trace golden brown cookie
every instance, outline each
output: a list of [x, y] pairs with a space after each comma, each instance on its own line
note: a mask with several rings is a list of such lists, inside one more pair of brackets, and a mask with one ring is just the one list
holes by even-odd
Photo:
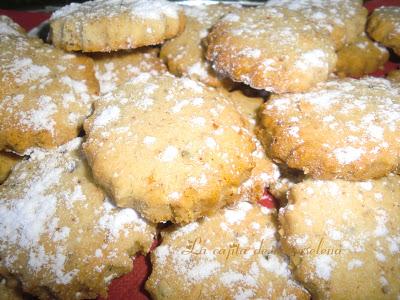
[[23, 157], [18, 156], [12, 153], [6, 152], [0, 152], [0, 184], [1, 184], [6, 180], [15, 164], [17, 164]]
[[177, 78], [168, 74], [154, 76], [148, 73], [142, 74], [121, 86], [115, 92], [104, 95], [96, 104], [94, 113], [85, 123], [87, 138], [84, 149], [96, 179], [112, 195], [118, 206], [135, 208], [148, 219], [155, 222], [170, 220], [179, 223], [189, 222], [214, 211], [224, 205], [233, 201], [232, 197], [242, 182], [248, 179], [254, 166], [252, 153], [255, 149], [251, 134], [247, 128], [247, 123], [236, 109], [233, 103], [223, 94], [196, 81], [185, 78]]
[[332, 80], [321, 84], [307, 93], [287, 94], [274, 96], [263, 106], [262, 115], [262, 124], [258, 134], [263, 143], [269, 156], [275, 160], [286, 164], [291, 168], [303, 170], [305, 174], [314, 178], [325, 179], [340, 178], [350, 180], [359, 180], [382, 177], [395, 170], [399, 164], [400, 156], [400, 86], [385, 79], [366, 77], [359, 80], [351, 79]]
[[80, 152], [81, 139], [77, 138], [65, 145], [51, 151], [35, 150], [30, 153], [30, 158], [16, 165], [13, 172], [0, 189], [0, 275], [19, 280], [24, 290], [42, 299], [93, 299], [99, 295], [106, 296], [107, 287], [112, 279], [132, 270], [132, 257], [138, 252], [146, 253], [152, 244], [155, 233], [155, 227], [146, 223], [133, 209], [117, 209], [108, 199], [104, 192], [94, 184], [88, 167]]
[[185, 29], [182, 34], [164, 43], [161, 49], [160, 55], [166, 62], [170, 72], [178, 76], [187, 76], [194, 80], [198, 80], [208, 85], [216, 87], [228, 84], [227, 79], [223, 79], [218, 76], [212, 68], [210, 64], [205, 57], [205, 48], [202, 41], [208, 34], [209, 29], [223, 16], [228, 13], [239, 9], [237, 6], [222, 4], [210, 5], [186, 6], [184, 8], [186, 19]]
[[329, 38], [316, 31], [312, 23], [308, 22], [301, 14], [284, 8], [267, 7], [245, 8], [236, 13], [229, 14], [222, 18], [213, 28], [207, 38], [207, 57], [213, 64], [214, 69], [224, 76], [228, 76], [234, 81], [245, 83], [256, 89], [263, 89], [277, 93], [305, 91], [319, 82], [326, 80], [336, 64], [336, 56], [333, 45]]
[[390, 72], [389, 72], [387, 76], [387, 80], [388, 79], [397, 83], [400, 83], [400, 70], [394, 70]]
[[355, 42], [357, 38], [364, 30], [367, 19], [368, 10], [363, 7], [363, 1], [359, 0], [331, 0], [327, 1], [317, 0], [269, 0], [267, 6], [284, 7], [302, 14], [306, 19], [314, 24], [320, 32], [329, 36], [334, 43], [336, 49], [338, 50], [347, 44]]
[[26, 36], [26, 33], [24, 29], [19, 25], [12, 20], [12, 19], [5, 15], [0, 15], [0, 37], [3, 36]]
[[182, 227], [172, 226], [163, 235], [162, 244], [152, 252], [151, 257], [153, 266], [151, 275], [146, 284], [146, 288], [154, 299], [282, 299], [309, 299], [309, 294], [293, 280], [285, 257], [280, 253], [277, 242], [273, 211], [259, 205], [246, 202], [240, 202], [234, 206], [222, 209], [214, 215]]
[[55, 46], [70, 51], [81, 50], [85, 52], [109, 52], [113, 50], [126, 49], [131, 49], [151, 45], [160, 44], [166, 39], [172, 38], [183, 31], [185, 22], [183, 11], [177, 4], [164, 0], [119, 0], [115, 1], [101, 0], [95, 0], [86, 2], [81, 4], [75, 3], [68, 5], [54, 12], [50, 20], [50, 39]]
[[374, 72], [382, 68], [389, 58], [389, 53], [385, 47], [381, 46], [376, 42], [374, 42], [364, 34], [360, 35], [356, 41], [343, 47], [337, 52], [338, 58], [336, 69], [336, 74], [340, 77], [360, 77]]
[[386, 7], [382, 7], [375, 9], [369, 17], [367, 27], [367, 31], [371, 38], [381, 43], [387, 47], [392, 48], [394, 52], [398, 55], [400, 55], [400, 7], [392, 6], [388, 6]]
[[283, 250], [291, 257], [291, 261], [295, 268], [295, 278], [305, 285], [315, 299], [397, 299], [400, 294], [400, 283], [399, 279], [400, 269], [400, 206], [399, 202], [400, 194], [400, 176], [390, 175], [388, 177], [364, 182], [349, 182], [340, 180], [330, 181], [318, 181], [308, 180], [296, 185], [291, 189], [289, 205], [280, 211], [282, 242]]
[[12, 36], [1, 36], [0, 47], [0, 149], [9, 149], [22, 154], [29, 147], [40, 147], [49, 148], [62, 144], [76, 137], [80, 131], [83, 121], [91, 112], [91, 108], [94, 97], [98, 92], [98, 83], [95, 77], [92, 59], [67, 53], [43, 43], [40, 39]]
[[158, 57], [159, 49], [148, 47], [144, 47], [142, 48], [125, 51], [121, 51], [110, 53], [97, 53], [91, 56], [94, 60], [96, 76], [99, 82], [101, 93], [106, 93], [112, 91], [120, 85], [143, 72], [148, 72], [156, 74], [158, 73], [168, 71], [162, 60]]

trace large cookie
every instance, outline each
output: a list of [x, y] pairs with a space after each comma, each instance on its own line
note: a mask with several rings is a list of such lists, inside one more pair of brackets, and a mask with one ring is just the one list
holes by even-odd
[[23, 36], [11, 36], [0, 36], [0, 149], [10, 149], [20, 153], [31, 147], [41, 147], [48, 148], [60, 145], [76, 137], [80, 131], [84, 118], [90, 114], [94, 96], [98, 93], [98, 83], [95, 77], [92, 59], [66, 53], [45, 44], [40, 40]]
[[232, 201], [232, 197], [241, 183], [249, 178], [250, 173], [254, 166], [252, 154], [255, 148], [251, 134], [247, 128], [247, 123], [237, 111], [233, 103], [223, 94], [196, 81], [185, 78], [177, 78], [168, 74], [153, 76], [147, 72], [142, 74], [123, 85], [117, 91], [105, 95], [96, 104], [94, 114], [85, 122], [85, 130], [88, 134], [84, 149], [97, 181], [109, 191], [119, 206], [135, 208], [148, 219], [157, 222], [170, 220], [178, 223], [191, 221], [214, 211], [224, 205]]
[[273, 96], [270, 101], [265, 104], [262, 113], [262, 125], [259, 132], [259, 136], [271, 158], [287, 164], [290, 168], [301, 169], [305, 174], [316, 178], [325, 179], [340, 178], [350, 180], [358, 180], [382, 177], [395, 170], [399, 164], [400, 154], [400, 89], [398, 85], [385, 79], [366, 77], [360, 80], [352, 79], [332, 80], [326, 83], [321, 84], [312, 90], [306, 93], [289, 94]]
[[80, 153], [81, 139], [78, 138], [52, 151], [34, 150], [31, 154], [29, 160], [25, 160], [14, 167], [13, 173], [0, 188], [0, 275], [9, 278], [14, 278], [20, 281], [24, 290], [37, 296], [41, 299], [89, 299], [96, 298], [98, 294], [105, 296], [107, 292], [107, 287], [112, 279], [132, 270], [132, 257], [138, 252], [146, 253], [152, 244], [155, 233], [155, 227], [144, 222], [133, 209], [119, 209], [109, 202], [103, 191], [93, 183], [89, 168]]
[[116, 0], [112, 1], [106, 0], [96, 0], [86, 2], [81, 4], [75, 3], [70, 4], [54, 12], [50, 20], [50, 39], [54, 45], [69, 51], [81, 50], [85, 52], [108, 52], [112, 50], [127, 49], [137, 48], [143, 46], [159, 44], [165, 40], [173, 37], [180, 33], [184, 28], [184, 15], [182, 9], [176, 4], [163, 0]]
[[400, 282], [399, 278], [400, 270], [400, 176], [391, 175], [385, 178], [361, 182], [348, 182], [340, 180], [330, 181], [318, 181], [308, 180], [296, 185], [291, 189], [289, 205], [280, 212], [282, 243], [284, 251], [291, 257], [291, 261], [295, 267], [295, 278], [305, 285], [315, 299], [397, 299], [400, 294]]
[[266, 7], [244, 9], [227, 15], [220, 20], [213, 28], [207, 38], [207, 58], [211, 61], [216, 71], [238, 82], [243, 82], [257, 89], [263, 89], [277, 93], [305, 91], [319, 82], [326, 80], [336, 64], [336, 56], [333, 44], [329, 38], [317, 32], [314, 25], [306, 20], [301, 14], [284, 8]]
[[368, 34], [375, 40], [392, 49], [398, 55], [400, 55], [400, 7], [390, 6], [385, 7], [381, 7], [373, 11], [368, 20], [367, 29]]
[[337, 50], [338, 50], [347, 44], [353, 43], [364, 30], [367, 19], [368, 10], [363, 7], [363, 1], [359, 0], [332, 0], [328, 1], [314, 0], [269, 0], [267, 6], [284, 7], [302, 14], [306, 19], [315, 24], [319, 31], [329, 36], [333, 41]]
[[364, 34], [362, 34], [352, 43], [345, 46], [337, 52], [338, 58], [336, 69], [336, 74], [340, 77], [360, 77], [374, 72], [382, 68], [389, 58], [389, 53], [387, 49], [376, 42], [374, 42]]
[[237, 11], [239, 8], [232, 5], [218, 4], [220, 5], [201, 5], [188, 7], [184, 7], [186, 18], [185, 30], [178, 36], [164, 43], [161, 49], [160, 55], [167, 63], [169, 71], [174, 74], [180, 76], [187, 76], [194, 80], [198, 80], [208, 85], [216, 87], [228, 84], [227, 79], [220, 78], [212, 68], [210, 64], [205, 57], [205, 46], [202, 41], [208, 34], [209, 30], [216, 21], [226, 14], [233, 11]]
[[167, 71], [166, 67], [162, 60], [158, 56], [159, 49], [147, 47], [143, 47], [143, 48], [125, 51], [121, 51], [110, 53], [97, 53], [91, 56], [94, 61], [96, 78], [98, 79], [101, 93], [105, 93], [113, 91], [120, 85], [124, 83], [130, 79], [139, 75], [143, 72], [147, 72], [155, 74]]
[[162, 244], [152, 252], [151, 257], [153, 266], [151, 275], [146, 284], [146, 288], [154, 299], [282, 299], [309, 299], [308, 293], [293, 280], [285, 257], [280, 253], [277, 242], [273, 211], [257, 205], [246, 202], [240, 202], [236, 205], [222, 209], [214, 215], [182, 227], [172, 226], [163, 235]]

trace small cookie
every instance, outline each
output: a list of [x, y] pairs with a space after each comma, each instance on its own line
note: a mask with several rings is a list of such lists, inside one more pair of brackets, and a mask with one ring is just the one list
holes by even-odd
[[185, 29], [181, 35], [164, 43], [161, 49], [160, 55], [166, 62], [170, 72], [178, 76], [187, 76], [194, 80], [198, 80], [208, 85], [216, 87], [227, 85], [227, 79], [220, 78], [211, 67], [210, 63], [205, 59], [205, 50], [202, 41], [208, 34], [209, 30], [215, 22], [227, 13], [238, 10], [238, 7], [231, 5], [220, 4], [218, 5], [203, 5], [188, 7], [184, 7], [186, 18], [186, 22]]
[[50, 20], [50, 39], [55, 46], [70, 51], [74, 51], [81, 50], [85, 52], [109, 52], [113, 50], [126, 49], [131, 49], [149, 45], [161, 44], [165, 39], [172, 38], [183, 31], [185, 21], [183, 10], [176, 4], [163, 0], [119, 0], [115, 1], [103, 0], [96, 0], [86, 2], [81, 4], [73, 3], [62, 8], [54, 12]]
[[26, 33], [24, 29], [19, 25], [12, 20], [12, 19], [5, 15], [0, 15], [0, 37], [3, 36], [26, 36]]
[[385, 79], [366, 77], [359, 80], [353, 79], [332, 80], [321, 84], [307, 93], [289, 94], [273, 96], [263, 107], [261, 126], [258, 134], [269, 156], [273, 159], [287, 164], [290, 168], [301, 169], [307, 175], [320, 179], [327, 179], [340, 178], [350, 180], [361, 180], [382, 177], [395, 170], [400, 163], [400, 86]]
[[389, 58], [389, 53], [387, 49], [381, 46], [376, 42], [374, 42], [364, 34], [360, 35], [356, 41], [351, 44], [345, 46], [340, 50], [337, 53], [338, 58], [336, 68], [336, 74], [340, 77], [360, 77], [374, 72], [382, 68]]
[[16, 164], [23, 158], [12, 153], [6, 152], [0, 152], [0, 184], [1, 184], [6, 180], [15, 164]]
[[400, 7], [390, 6], [386, 7], [382, 7], [375, 9], [369, 17], [367, 27], [367, 31], [371, 38], [381, 43], [387, 47], [392, 48], [394, 52], [398, 55], [400, 55]]
[[329, 36], [333, 41], [335, 45], [335, 49], [338, 50], [348, 44], [355, 42], [357, 38], [364, 30], [367, 19], [368, 10], [363, 7], [363, 1], [359, 0], [333, 0], [329, 1], [313, 0], [269, 0], [267, 6], [284, 7], [300, 13], [309, 21], [315, 24], [319, 31]]
[[156, 74], [167, 71], [166, 67], [162, 60], [158, 56], [158, 49], [147, 47], [149, 48], [144, 47], [139, 49], [109, 53], [105, 54], [97, 53], [91, 56], [94, 61], [96, 78], [98, 79], [101, 93], [105, 93], [113, 91], [117, 87], [130, 79], [139, 75], [143, 72], [148, 72]]
[[313, 25], [303, 18], [301, 14], [284, 8], [264, 7], [244, 9], [225, 16], [214, 26], [207, 38], [207, 57], [213, 64], [214, 70], [238, 82], [243, 82], [257, 89], [263, 89], [277, 93], [305, 91], [319, 82], [326, 80], [330, 72], [334, 69], [336, 62], [336, 56], [332, 42], [326, 37], [316, 31]]
[[67, 54], [44, 43], [40, 39], [12, 36], [1, 36], [0, 45], [0, 150], [9, 149], [22, 154], [29, 147], [41, 147], [48, 148], [60, 145], [76, 137], [82, 127], [83, 119], [91, 113], [91, 108], [94, 97], [98, 92], [98, 85], [93, 68], [93, 62], [90, 58]]
[[387, 79], [400, 84], [400, 70], [394, 70], [390, 72], [387, 75]]
[[112, 279], [132, 270], [132, 256], [139, 252], [147, 253], [152, 243], [155, 232], [155, 227], [144, 222], [133, 209], [119, 209], [109, 202], [104, 192], [94, 184], [88, 167], [80, 153], [81, 139], [78, 138], [52, 151], [33, 150], [29, 159], [17, 164], [9, 178], [0, 188], [0, 275], [18, 279], [25, 291], [44, 299], [56, 298], [61, 299], [94, 299], [98, 294], [105, 296], [107, 292], [107, 287]]
[[153, 266], [151, 275], [146, 283], [146, 288], [154, 299], [282, 299], [309, 299], [309, 294], [293, 280], [286, 260], [279, 250], [276, 238], [276, 229], [274, 221], [273, 211], [259, 205], [246, 202], [239, 202], [235, 206], [222, 209], [214, 215], [182, 227], [169, 228], [163, 235], [162, 244], [152, 252], [151, 257]]
[[247, 180], [254, 165], [252, 154], [255, 148], [251, 134], [246, 127], [247, 123], [236, 109], [233, 103], [223, 94], [196, 81], [167, 74], [156, 76], [146, 73], [142, 74], [123, 85], [115, 92], [104, 95], [100, 101], [96, 102], [95, 112], [85, 123], [85, 130], [88, 134], [84, 149], [97, 181], [110, 192], [118, 206], [135, 208], [148, 219], [155, 222], [170, 221], [179, 223], [191, 221], [208, 214], [232, 201], [232, 196], [243, 181]]
[[372, 299], [397, 299], [400, 294], [400, 224], [400, 176], [390, 175], [388, 177], [364, 182], [349, 182], [340, 180], [330, 181], [318, 181], [308, 180], [296, 185], [291, 189], [289, 205], [280, 211], [282, 242], [283, 249], [290, 257], [292, 263], [295, 267], [295, 276], [312, 294], [313, 299]]

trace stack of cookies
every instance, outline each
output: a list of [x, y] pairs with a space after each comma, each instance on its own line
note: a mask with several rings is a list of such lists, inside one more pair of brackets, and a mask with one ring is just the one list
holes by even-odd
[[[106, 295], [111, 280], [132, 271], [131, 259], [138, 253], [147, 254], [156, 238], [159, 244], [151, 253], [152, 271], [144, 286], [153, 299], [398, 299], [400, 295], [400, 122], [400, 86], [393, 72], [388, 79], [364, 76], [379, 69], [400, 47], [400, 11], [395, 7], [378, 9], [369, 18], [361, 1], [272, 0], [261, 6], [251, 7], [224, 4], [185, 6], [162, 0], [94, 1], [62, 7], [50, 19], [49, 44], [26, 34], [24, 30], [7, 17], [0, 16], [0, 178], [3, 182], [0, 186], [0, 293], [12, 299], [23, 298], [22, 291], [43, 299], [90, 299]], [[275, 205], [262, 206], [259, 201], [267, 190], [275, 197]]]

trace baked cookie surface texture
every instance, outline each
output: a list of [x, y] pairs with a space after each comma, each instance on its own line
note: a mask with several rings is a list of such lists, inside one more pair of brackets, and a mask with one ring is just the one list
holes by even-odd
[[263, 107], [261, 124], [258, 135], [266, 149], [268, 155], [275, 160], [285, 163], [291, 168], [303, 170], [305, 174], [317, 179], [327, 179], [340, 178], [348, 180], [359, 180], [382, 177], [395, 170], [399, 164], [400, 137], [399, 133], [400, 119], [400, 94], [399, 85], [385, 79], [366, 77], [359, 80], [353, 79], [332, 80], [321, 84], [307, 93], [288, 94], [273, 96]]
[[85, 123], [85, 130], [88, 135], [84, 148], [96, 180], [109, 191], [118, 206], [135, 208], [148, 219], [155, 222], [171, 220], [179, 223], [191, 221], [212, 212], [231, 201], [233, 195], [242, 182], [248, 179], [254, 166], [252, 152], [256, 149], [245, 119], [236, 109], [231, 100], [214, 89], [187, 78], [177, 78], [168, 74], [153, 76], [148, 73], [143, 73], [121, 86], [117, 91], [105, 95], [96, 103], [94, 113]]
[[81, 50], [85, 52], [109, 52], [113, 50], [128, 49], [151, 45], [160, 44], [166, 39], [172, 38], [181, 32], [184, 28], [185, 18], [182, 10], [177, 4], [164, 0], [95, 0], [86, 2], [82, 4], [74, 3], [68, 5], [54, 12], [50, 20], [50, 39], [55, 46], [70, 51], [74, 51]]
[[111, 280], [132, 270], [132, 257], [138, 252], [147, 253], [153, 241], [155, 227], [145, 222], [133, 209], [119, 209], [109, 202], [103, 191], [94, 184], [88, 167], [80, 152], [81, 139], [77, 138], [57, 149], [46, 151], [35, 149], [30, 154], [30, 158], [16, 165], [11, 175], [0, 187], [0, 276], [19, 280], [24, 290], [42, 299], [93, 299], [99, 295], [106, 296], [107, 287]]

